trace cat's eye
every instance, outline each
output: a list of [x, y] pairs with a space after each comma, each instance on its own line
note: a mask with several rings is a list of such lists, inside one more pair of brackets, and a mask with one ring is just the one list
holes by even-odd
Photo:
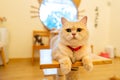
[[83, 30], [81, 28], [77, 28], [77, 32], [81, 32]]
[[69, 29], [66, 29], [67, 32], [71, 32], [71, 29], [67, 28]]

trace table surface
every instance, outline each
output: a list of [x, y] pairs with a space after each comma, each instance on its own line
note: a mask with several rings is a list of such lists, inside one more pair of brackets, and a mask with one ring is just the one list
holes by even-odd
[[[46, 69], [55, 68], [59, 68], [60, 66], [60, 65], [57, 61], [53, 60], [52, 59], [51, 53], [51, 49], [43, 49], [41, 50], [40, 51], [40, 69]], [[93, 62], [94, 65], [98, 65], [107, 64], [111, 64], [112, 62], [112, 60], [107, 58], [102, 57], [95, 54], [91, 54]], [[74, 64], [71, 65], [74, 67], [82, 66], [82, 62], [81, 61], [77, 61], [79, 62], [75, 62]]]

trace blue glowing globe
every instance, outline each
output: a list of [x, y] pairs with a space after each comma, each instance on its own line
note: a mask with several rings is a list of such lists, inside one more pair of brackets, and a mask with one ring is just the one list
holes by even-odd
[[62, 25], [61, 24], [61, 17], [65, 17], [67, 20], [72, 21], [76, 21], [77, 19], [77, 9], [72, 1], [73, 0], [43, 0], [41, 5], [39, 9], [40, 20], [42, 21], [45, 26], [49, 29], [55, 28], [59, 29]]

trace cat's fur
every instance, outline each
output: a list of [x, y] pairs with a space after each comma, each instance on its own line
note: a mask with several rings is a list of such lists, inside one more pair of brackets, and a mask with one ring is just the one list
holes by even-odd
[[[71, 22], [65, 19], [66, 18], [61, 18], [62, 26], [62, 27], [59, 32], [58, 36], [54, 36], [51, 41], [52, 55], [53, 59], [57, 60], [60, 64], [60, 69], [63, 74], [67, 74], [71, 71], [72, 63], [74, 63], [76, 61], [82, 60], [83, 66], [84, 66], [86, 70], [91, 71], [93, 67], [92, 61], [89, 54], [90, 54], [88, 42], [89, 34], [86, 26], [87, 24], [87, 18], [86, 16], [84, 17], [79, 21], [77, 22]], [[69, 48], [76, 48], [80, 47], [81, 48], [75, 51]]]

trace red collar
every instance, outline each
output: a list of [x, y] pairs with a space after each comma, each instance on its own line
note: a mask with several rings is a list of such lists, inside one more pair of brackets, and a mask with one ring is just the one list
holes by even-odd
[[70, 46], [66, 46], [69, 48], [73, 51], [77, 51], [83, 47], [81, 46], [77, 46], [79, 47], [74, 48]]

